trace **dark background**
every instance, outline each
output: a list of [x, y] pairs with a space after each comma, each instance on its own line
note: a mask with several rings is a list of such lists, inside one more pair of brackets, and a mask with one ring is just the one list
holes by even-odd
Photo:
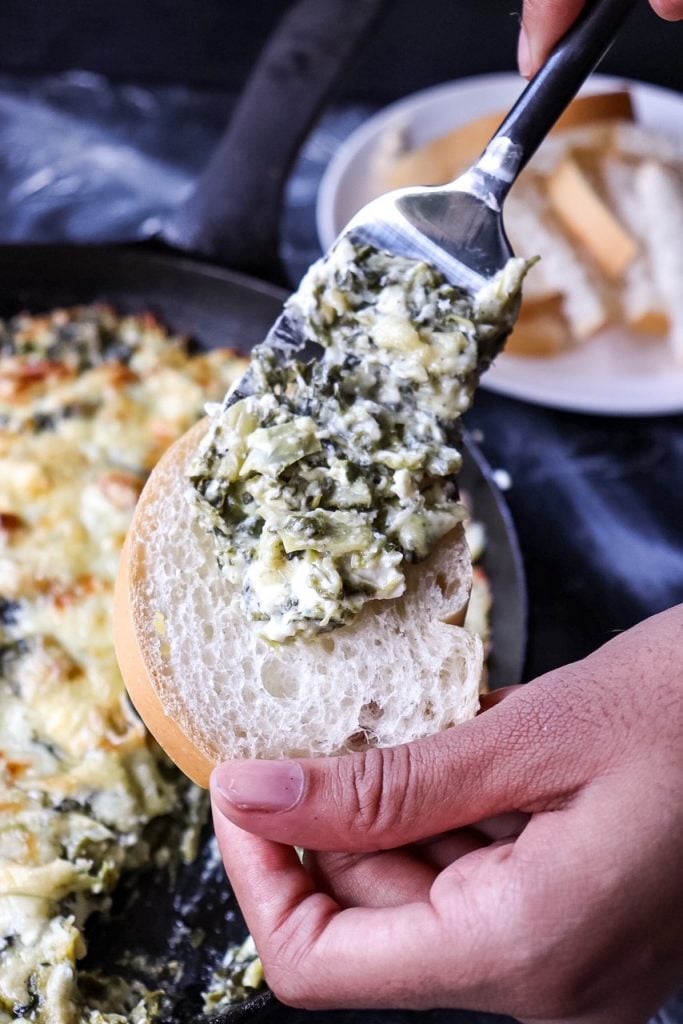
[[[25, 74], [44, 74], [81, 67], [127, 81], [188, 84], [202, 88], [238, 91], [267, 33], [290, 3], [286, 0], [87, 0], [4, 0], [1, 10], [0, 71]], [[385, 102], [428, 85], [456, 77], [514, 68], [520, 3], [510, 0], [396, 0], [385, 20], [348, 75], [340, 94], [347, 98]], [[603, 66], [602, 70], [677, 88], [683, 87], [683, 25], [667, 25], [655, 16], [643, 0]]]

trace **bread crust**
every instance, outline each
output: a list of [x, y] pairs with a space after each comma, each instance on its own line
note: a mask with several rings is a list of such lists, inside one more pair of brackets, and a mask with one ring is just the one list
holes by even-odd
[[130, 699], [141, 718], [158, 743], [176, 765], [196, 784], [206, 789], [214, 764], [191, 740], [176, 721], [166, 714], [143, 655], [135, 624], [128, 588], [132, 585], [130, 559], [130, 538], [128, 538], [122, 552], [114, 599], [114, 641], [117, 657]]
[[133, 609], [131, 594], [140, 584], [139, 574], [144, 572], [144, 564], [138, 559], [131, 563], [131, 547], [135, 533], [136, 519], [141, 508], [155, 494], [157, 481], [162, 477], [158, 471], [168, 464], [184, 465], [188, 454], [196, 449], [208, 426], [208, 418], [203, 418], [170, 447], [160, 461], [157, 468], [150, 476], [138, 502], [138, 508], [122, 551], [115, 588], [113, 634], [117, 659], [131, 701], [150, 732], [174, 763], [196, 784], [207, 788], [214, 764], [192, 741], [176, 720], [168, 715], [158, 694], [148, 661], [144, 654], [144, 640], [139, 631]]

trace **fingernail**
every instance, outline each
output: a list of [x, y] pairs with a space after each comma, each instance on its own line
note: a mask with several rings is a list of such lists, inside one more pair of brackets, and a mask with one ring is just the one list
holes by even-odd
[[531, 74], [532, 61], [531, 56], [531, 52], [528, 34], [523, 24], [520, 31], [518, 43], [517, 60], [520, 73], [524, 78], [529, 78]]
[[227, 762], [215, 769], [212, 778], [212, 784], [216, 794], [237, 809], [270, 812], [291, 810], [300, 800], [304, 791], [304, 771], [297, 761], [281, 761], [253, 760], [242, 762]]

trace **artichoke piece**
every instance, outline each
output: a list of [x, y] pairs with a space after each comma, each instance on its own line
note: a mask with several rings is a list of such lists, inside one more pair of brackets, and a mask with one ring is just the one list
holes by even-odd
[[309, 417], [296, 417], [290, 421], [275, 426], [257, 429], [247, 439], [248, 454], [240, 470], [240, 476], [246, 476], [252, 473], [261, 473], [272, 476], [281, 473], [284, 469], [308, 455], [320, 451], [322, 446], [317, 434], [315, 422]]
[[358, 551], [365, 551], [372, 545], [374, 538], [373, 528], [364, 515], [350, 511], [340, 510], [331, 511], [319, 509], [299, 515], [289, 515], [283, 521], [279, 529], [280, 538], [287, 554], [307, 550], [318, 550], [332, 556], [339, 556]]

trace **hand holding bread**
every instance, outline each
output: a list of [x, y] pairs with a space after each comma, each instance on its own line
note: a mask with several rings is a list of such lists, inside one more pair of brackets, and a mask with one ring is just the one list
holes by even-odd
[[[349, 1007], [447, 1007], [510, 1014], [523, 1021], [583, 1024], [644, 1024], [679, 983], [683, 966], [683, 889], [680, 872], [683, 847], [681, 732], [683, 728], [682, 676], [683, 605], [625, 632], [583, 661], [551, 673], [519, 689], [473, 721], [442, 734], [399, 747], [330, 759], [226, 763], [213, 775], [214, 821], [225, 864], [263, 961], [268, 982], [283, 1002], [312, 1010]], [[291, 845], [307, 848], [303, 867]]]

